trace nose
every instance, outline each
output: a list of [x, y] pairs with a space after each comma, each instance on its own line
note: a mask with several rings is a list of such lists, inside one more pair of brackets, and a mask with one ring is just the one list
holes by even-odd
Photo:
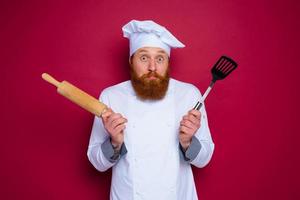
[[156, 64], [155, 59], [150, 59], [148, 67], [149, 72], [150, 71], [156, 71]]

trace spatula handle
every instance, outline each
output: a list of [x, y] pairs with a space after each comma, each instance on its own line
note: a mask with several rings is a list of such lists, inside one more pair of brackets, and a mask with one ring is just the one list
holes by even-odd
[[212, 81], [211, 82], [209, 86], [202, 97], [201, 102], [199, 100], [197, 103], [194, 107], [193, 109], [198, 110], [200, 110], [202, 106], [203, 103], [210, 92], [214, 85], [215, 81], [214, 80]]
[[198, 101], [196, 105], [195, 105], [193, 109], [196, 110], [200, 110], [201, 106], [202, 108], [202, 103], [201, 103]]

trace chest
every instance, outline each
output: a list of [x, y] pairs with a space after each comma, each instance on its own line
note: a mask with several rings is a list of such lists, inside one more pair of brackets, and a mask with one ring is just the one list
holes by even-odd
[[128, 120], [125, 131], [125, 142], [127, 147], [133, 152], [135, 157], [140, 157], [156, 155], [160, 153], [165, 149], [176, 149], [178, 146], [178, 130], [179, 126], [176, 121], [175, 110], [175, 104], [173, 96], [169, 96], [162, 101], [156, 102], [143, 102], [135, 98], [129, 100], [126, 110], [124, 114]]

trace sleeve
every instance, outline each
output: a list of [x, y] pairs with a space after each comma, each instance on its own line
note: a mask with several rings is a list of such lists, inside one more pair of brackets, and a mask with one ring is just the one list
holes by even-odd
[[180, 154], [180, 158], [186, 161], [189, 161], [194, 160], [200, 151], [201, 149], [201, 144], [198, 139], [194, 136], [193, 135], [191, 142], [191, 143], [188, 148], [189, 149], [184, 150], [180, 143], [179, 144]]
[[106, 159], [113, 163], [117, 161], [121, 158], [121, 156], [125, 155], [127, 152], [127, 150], [125, 144], [123, 143], [120, 149], [121, 150], [116, 150], [113, 146], [110, 138], [107, 138], [101, 145], [101, 149]]
[[[115, 151], [110, 141], [110, 138], [103, 125], [101, 118], [99, 118], [95, 116], [92, 128], [89, 144], [87, 154], [89, 160], [96, 169], [102, 172], [105, 171], [117, 163], [121, 156], [127, 153], [126, 147], [124, 143], [123, 144], [120, 150], [121, 151]], [[110, 107], [109, 99], [106, 93], [105, 89], [101, 94], [99, 100], [105, 104]]]
[[[179, 143], [181, 158], [195, 166], [201, 168], [207, 165], [211, 159], [213, 154], [214, 149], [214, 145], [208, 124], [207, 114], [205, 109], [205, 105], [203, 104], [202, 108], [200, 109], [201, 115], [201, 125], [200, 127], [193, 137], [190, 145], [186, 151], [184, 152], [180, 144]], [[195, 102], [191, 102], [190, 109], [194, 108], [193, 107], [202, 97], [199, 91], [195, 86], [192, 93], [191, 99]]]

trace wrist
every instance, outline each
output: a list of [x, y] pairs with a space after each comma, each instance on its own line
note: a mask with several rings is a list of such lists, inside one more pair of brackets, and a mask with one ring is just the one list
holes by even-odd
[[190, 145], [191, 144], [191, 140], [187, 140], [189, 141], [180, 141], [180, 143], [182, 147], [183, 150], [186, 151]]
[[116, 141], [111, 138], [111, 143], [113, 147], [114, 150], [120, 150], [123, 142], [121, 143]]

